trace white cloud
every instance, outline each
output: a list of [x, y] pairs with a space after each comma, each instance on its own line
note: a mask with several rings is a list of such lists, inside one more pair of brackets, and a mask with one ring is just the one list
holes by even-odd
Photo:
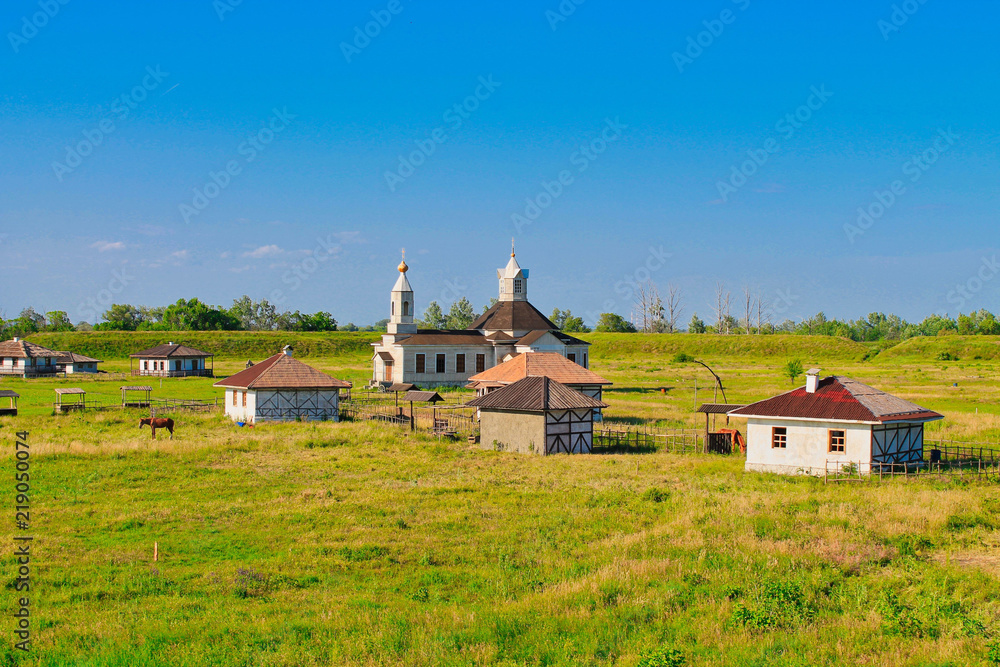
[[229, 250], [224, 252], [220, 254], [220, 259], [228, 259], [232, 254]]
[[186, 250], [177, 251], [172, 253], [170, 256], [178, 260], [186, 260], [189, 256], [189, 250], [185, 249]]
[[243, 254], [243, 256], [258, 259], [271, 256], [279, 255], [284, 252], [281, 248], [276, 245], [266, 245]]
[[124, 250], [126, 246], [124, 242], [118, 241], [119, 242], [99, 241], [89, 247], [94, 248], [101, 252], [105, 252], [115, 250]]

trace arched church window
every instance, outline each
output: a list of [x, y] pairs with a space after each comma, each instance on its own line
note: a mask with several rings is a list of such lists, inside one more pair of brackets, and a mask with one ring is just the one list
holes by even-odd
[[403, 304], [403, 316], [409, 316], [410, 314], [410, 310], [408, 301], [404, 301]]
[[394, 316], [395, 314], [395, 304], [393, 301], [391, 304], [391, 315]]

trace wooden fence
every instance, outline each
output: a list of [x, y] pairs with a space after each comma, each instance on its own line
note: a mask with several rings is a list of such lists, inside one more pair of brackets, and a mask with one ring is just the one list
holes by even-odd
[[366, 392], [354, 396], [348, 401], [341, 402], [341, 418], [357, 421], [377, 421], [443, 436], [474, 436], [479, 434], [479, 425], [474, 408], [469, 408], [461, 404], [440, 404], [436, 406], [414, 405], [412, 411], [408, 402], [397, 404], [392, 400], [374, 398], [371, 393]]
[[983, 443], [967, 443], [955, 441], [936, 441], [926, 440], [924, 444], [924, 459], [903, 463], [827, 461], [823, 480], [828, 483], [870, 481], [881, 481], [898, 477], [925, 477], [975, 479], [989, 481], [1000, 481], [1000, 449]]
[[702, 453], [704, 447], [703, 436], [697, 429], [665, 429], [659, 430], [647, 427], [628, 427], [612, 423], [602, 422], [594, 425], [593, 443], [594, 453], [639, 453], [661, 451], [684, 454]]
[[[150, 416], [172, 412], [186, 411], [193, 412], [211, 412], [220, 406], [220, 398], [204, 400], [189, 399], [155, 398], [150, 400]], [[53, 412], [98, 411], [124, 409], [120, 398], [101, 395], [87, 395], [82, 403], [65, 403], [61, 405], [53, 403]]]

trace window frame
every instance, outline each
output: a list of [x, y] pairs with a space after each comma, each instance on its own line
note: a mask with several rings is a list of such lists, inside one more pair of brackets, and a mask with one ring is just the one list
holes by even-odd
[[772, 428], [771, 449], [787, 449], [787, 442], [788, 438], [787, 431], [787, 427], [781, 427], [773, 426]]
[[247, 405], [247, 391], [244, 390], [242, 393], [242, 407], [246, 407]]
[[486, 371], [486, 354], [476, 354], [476, 372], [479, 373]]
[[426, 355], [422, 353], [417, 353], [415, 356], [415, 372], [419, 374], [426, 373]]
[[466, 373], [466, 354], [462, 353], [456, 353], [456, 373]]
[[513, 294], [523, 294], [523, 279], [514, 279]]
[[[828, 453], [835, 454], [846, 454], [846, 449], [847, 431], [843, 429], [828, 429]], [[835, 444], [835, 438], [840, 440], [839, 444]], [[834, 435], [836, 433], [842, 434], [839, 437]]]
[[435, 357], [435, 373], [444, 374], [446, 373], [446, 359], [447, 355], [444, 353], [437, 353]]
[[572, 362], [576, 364], [576, 354], [574, 353], [567, 353], [567, 359]]

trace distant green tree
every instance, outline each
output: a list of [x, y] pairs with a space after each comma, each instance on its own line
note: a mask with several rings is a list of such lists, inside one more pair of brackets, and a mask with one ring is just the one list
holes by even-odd
[[568, 333], [575, 333], [573, 332], [586, 333], [592, 330], [586, 325], [581, 317], [574, 317], [570, 310], [561, 310], [556, 308], [549, 319], [556, 325], [558, 329]]
[[633, 324], [619, 315], [614, 313], [602, 313], [599, 317], [595, 331], [600, 332], [625, 333], [635, 333], [636, 329]]
[[216, 307], [209, 306], [201, 302], [196, 298], [188, 300], [180, 299], [175, 303], [165, 308], [163, 317], [162, 328], [166, 330], [184, 330], [197, 331], [220, 330], [237, 330], [241, 328], [240, 321], [226, 310]]
[[446, 325], [446, 319], [442, 310], [437, 301], [431, 301], [424, 312], [423, 318], [418, 321], [418, 325], [430, 329], [443, 329]]
[[104, 330], [135, 331], [143, 321], [143, 319], [139, 309], [129, 304], [112, 304], [111, 308], [102, 314], [103, 322], [95, 328]]
[[476, 314], [471, 302], [465, 297], [463, 297], [452, 304], [446, 320], [446, 328], [451, 329], [466, 329], [476, 318]]
[[297, 310], [293, 312], [287, 311], [277, 315], [276, 325], [279, 330], [302, 332], [328, 332], [337, 330], [337, 323], [330, 313], [321, 311], [314, 314], [304, 314]]
[[72, 331], [76, 329], [65, 311], [52, 311], [45, 314], [47, 322], [44, 328], [45, 331], [55, 332]]
[[803, 370], [802, 364], [800, 360], [796, 359], [787, 362], [783, 370], [785, 376], [789, 377], [792, 383], [794, 383], [797, 377], [802, 374]]
[[704, 321], [699, 318], [695, 312], [688, 326], [688, 332], [695, 334], [703, 334], [707, 332], [707, 327]]
[[229, 314], [239, 320], [241, 328], [245, 330], [266, 331], [278, 328], [279, 315], [276, 306], [265, 299], [254, 301], [248, 295], [244, 295], [238, 299], [234, 300], [233, 305], [228, 309]]

